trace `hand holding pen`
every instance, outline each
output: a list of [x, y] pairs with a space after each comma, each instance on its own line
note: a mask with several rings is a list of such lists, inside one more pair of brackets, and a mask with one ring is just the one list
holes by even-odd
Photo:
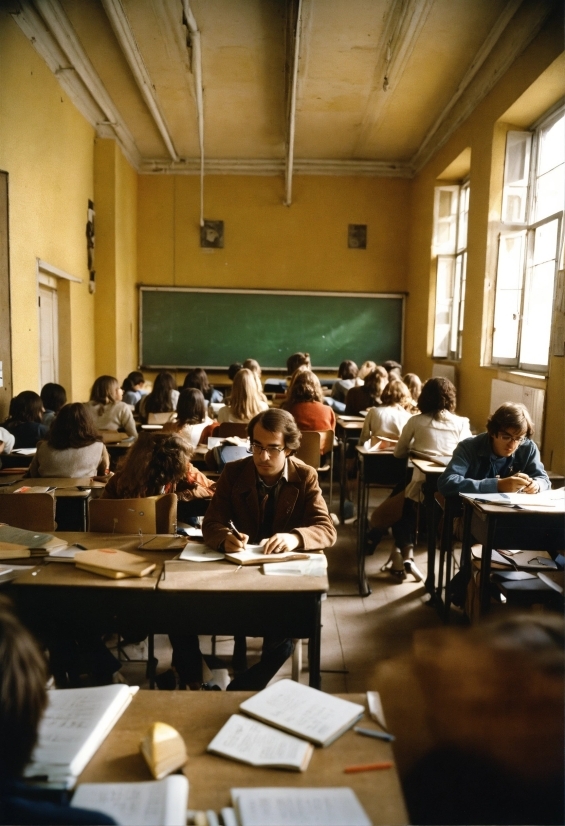
[[234, 552], [244, 549], [249, 540], [249, 536], [238, 531], [231, 519], [228, 524], [230, 531], [227, 535], [224, 542], [224, 550], [227, 552]]

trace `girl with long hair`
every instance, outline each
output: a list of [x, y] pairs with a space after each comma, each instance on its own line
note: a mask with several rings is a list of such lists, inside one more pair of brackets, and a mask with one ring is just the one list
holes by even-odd
[[212, 386], [209, 382], [207, 374], [203, 368], [193, 368], [186, 375], [183, 385], [183, 389], [192, 388], [200, 390], [206, 402], [214, 404], [220, 404], [223, 400], [223, 394]]
[[9, 415], [2, 426], [15, 437], [15, 449], [24, 448], [35, 448], [39, 440], [44, 439], [48, 433], [48, 428], [42, 422], [44, 409], [42, 401], [39, 395], [33, 391], [22, 391], [10, 401]]
[[43, 418], [42, 421], [45, 426], [49, 427], [59, 411], [67, 402], [67, 396], [64, 386], [55, 383], [49, 382], [42, 387], [40, 395], [44, 408]]
[[291, 387], [288, 401], [284, 407], [294, 418], [298, 427], [302, 431], [320, 431], [335, 430], [336, 419], [332, 409], [323, 403], [323, 395], [320, 383], [316, 375], [311, 370], [303, 370], [296, 375]]
[[193, 388], [185, 388], [180, 393], [177, 406], [177, 421], [166, 423], [163, 428], [166, 432], [176, 433], [187, 440], [193, 447], [197, 447], [204, 429], [214, 422], [207, 414], [205, 400], [200, 390]]
[[53, 477], [78, 478], [96, 475], [103, 475], [109, 470], [109, 455], [95, 426], [90, 410], [81, 403], [66, 404], [58, 413], [52, 424], [47, 441], [40, 441], [27, 475], [31, 477]]
[[218, 422], [248, 423], [256, 415], [269, 407], [258, 387], [252, 371], [243, 367], [234, 377], [232, 391], [227, 405], [221, 408], [218, 414]]
[[168, 371], [161, 371], [157, 376], [154, 382], [152, 391], [148, 395], [143, 396], [139, 404], [139, 414], [145, 421], [150, 413], [171, 413], [175, 411], [177, 406], [179, 394], [176, 381], [173, 375]]
[[122, 401], [122, 390], [117, 379], [108, 375], [104, 375], [97, 378], [93, 385], [88, 406], [93, 415], [95, 426], [98, 430], [125, 431], [129, 437], [138, 436], [131, 408]]
[[394, 379], [386, 385], [381, 397], [381, 406], [371, 408], [364, 421], [358, 444], [363, 445], [370, 438], [384, 437], [393, 441], [398, 440], [405, 424], [410, 419], [413, 402], [410, 392], [404, 383]]
[[363, 410], [367, 410], [373, 407], [381, 405], [381, 399], [382, 393], [388, 382], [388, 373], [382, 366], [375, 366], [375, 369], [365, 376], [364, 385], [353, 387], [347, 392], [345, 412], [348, 415], [358, 415]]

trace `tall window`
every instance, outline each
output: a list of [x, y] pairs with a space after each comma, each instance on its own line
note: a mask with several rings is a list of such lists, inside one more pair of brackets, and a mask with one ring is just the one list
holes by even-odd
[[440, 186], [435, 188], [434, 215], [433, 254], [436, 259], [436, 292], [433, 357], [456, 359], [461, 359], [467, 259], [467, 235], [469, 200], [469, 182], [460, 185]]
[[542, 122], [534, 132], [507, 132], [502, 213], [502, 228], [499, 241], [492, 350], [492, 363], [544, 373], [548, 365], [554, 290], [563, 231], [563, 214], [565, 203], [565, 109], [562, 108]]

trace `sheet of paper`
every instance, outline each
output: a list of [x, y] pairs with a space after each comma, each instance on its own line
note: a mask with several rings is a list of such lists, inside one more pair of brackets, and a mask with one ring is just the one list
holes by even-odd
[[222, 552], [214, 550], [204, 545], [199, 545], [195, 543], [188, 543], [181, 553], [178, 558], [182, 560], [198, 562], [205, 562], [216, 561], [224, 559], [224, 555]]
[[193, 538], [203, 538], [203, 536], [201, 528], [193, 527], [185, 527], [181, 528], [178, 528], [177, 531], [178, 534], [186, 536]]
[[159, 781], [123, 783], [105, 783], [81, 784], [74, 796], [70, 806], [100, 811], [110, 816], [121, 826], [185, 826], [189, 787], [187, 778], [183, 775], [172, 775]]
[[263, 564], [262, 569], [263, 574], [273, 576], [325, 576], [327, 573], [327, 557], [323, 554], [310, 554], [308, 560], [296, 560], [287, 562]]
[[[240, 559], [243, 563], [265, 555], [264, 548], [265, 540], [263, 540], [261, 544], [257, 545], [248, 544], [243, 550], [230, 553], [230, 557]], [[277, 554], [272, 554], [272, 558], [282, 561], [286, 558], [291, 557], [299, 553], [305, 553], [298, 549], [294, 551], [289, 551]]]
[[233, 714], [207, 747], [209, 751], [257, 766], [301, 767], [308, 755], [312, 753], [312, 747], [310, 743], [239, 714]]
[[84, 553], [84, 548], [79, 548], [75, 545], [64, 548], [54, 550], [49, 552], [48, 558], [52, 558], [75, 559], [77, 554]]
[[478, 500], [494, 504], [518, 505], [527, 509], [548, 508], [554, 508], [561, 509], [565, 507], [565, 492], [563, 488], [556, 490], [548, 490], [537, 494], [515, 493], [482, 493], [472, 494], [466, 493], [460, 495], [472, 500]]
[[231, 790], [232, 800], [238, 812], [241, 826], [372, 826], [354, 791], [348, 787], [330, 788], [302, 788], [266, 787], [264, 788], [235, 788]]

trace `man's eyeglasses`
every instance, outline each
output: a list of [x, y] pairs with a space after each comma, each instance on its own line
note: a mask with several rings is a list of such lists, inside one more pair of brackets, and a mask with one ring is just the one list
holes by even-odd
[[499, 432], [498, 437], [505, 443], [513, 443], [519, 445], [524, 442], [526, 437], [522, 436], [523, 437], [515, 437], [508, 433], [504, 432]]
[[248, 447], [248, 452], [259, 456], [264, 452], [269, 457], [282, 453], [285, 449], [284, 445], [283, 447], [274, 446], [264, 447], [258, 443], [252, 442], [249, 448]]

